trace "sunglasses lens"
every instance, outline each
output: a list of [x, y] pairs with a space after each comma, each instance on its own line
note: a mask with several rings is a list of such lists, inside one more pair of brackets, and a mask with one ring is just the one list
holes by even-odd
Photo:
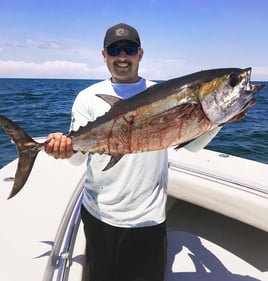
[[125, 50], [123, 51], [129, 56], [133, 56], [137, 54], [139, 46], [137, 45], [127, 45], [123, 46], [115, 45], [111, 45], [106, 48], [108, 55], [113, 56], [118, 56], [120, 54], [121, 50]]
[[138, 51], [138, 46], [136, 45], [127, 45], [123, 47], [124, 50], [127, 55], [132, 56], [136, 55]]
[[121, 51], [121, 47], [116, 45], [111, 45], [109, 46], [108, 46], [106, 50], [107, 50], [108, 55], [113, 56], [117, 56], [119, 55]]

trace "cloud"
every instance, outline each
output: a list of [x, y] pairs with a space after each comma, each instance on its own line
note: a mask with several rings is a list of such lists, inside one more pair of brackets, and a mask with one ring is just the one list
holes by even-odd
[[68, 47], [58, 42], [54, 41], [40, 40], [28, 39], [18, 42], [6, 42], [2, 45], [5, 47], [10, 48], [33, 48], [49, 50], [64, 50], [68, 49]]
[[[85, 63], [72, 62], [64, 60], [46, 61], [41, 63], [9, 60], [0, 60], [0, 77], [7, 78], [13, 77], [18, 78], [62, 78], [101, 79], [109, 77], [110, 75], [105, 64], [103, 63], [96, 63], [93, 65], [89, 65]], [[164, 80], [184, 75], [187, 73], [193, 72], [194, 67], [181, 60], [147, 60], [149, 59], [143, 61], [140, 67], [140, 74], [144, 77], [151, 79]]]
[[53, 41], [45, 41], [39, 40], [27, 39], [26, 42], [27, 45], [31, 47], [34, 47], [42, 49], [50, 49], [57, 50], [65, 48], [57, 42]]
[[[64, 60], [48, 60], [41, 63], [10, 60], [0, 60], [0, 78], [51, 78], [84, 79], [104, 79], [109, 77], [110, 75], [105, 64], [97, 62], [91, 65], [84, 63], [75, 62]], [[143, 59], [140, 68], [140, 75], [149, 79], [158, 80], [165, 80], [202, 70], [202, 67], [190, 63], [185, 60], [177, 59], [159, 59], [155, 60], [151, 59]], [[268, 67], [262, 67], [254, 66], [252, 70], [252, 81], [268, 81]]]
[[7, 78], [73, 78], [90, 79], [107, 77], [106, 65], [95, 67], [90, 68], [87, 64], [67, 61], [46, 61], [42, 63], [36, 63], [30, 62], [9, 60], [5, 61], [1, 60], [0, 63], [0, 77]]

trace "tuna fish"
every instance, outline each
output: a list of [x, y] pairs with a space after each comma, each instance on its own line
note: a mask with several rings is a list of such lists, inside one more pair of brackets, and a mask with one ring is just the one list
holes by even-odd
[[[73, 149], [78, 151], [111, 155], [111, 160], [104, 170], [110, 169], [114, 165], [126, 154], [133, 153], [139, 153], [164, 149], [173, 147], [177, 149], [190, 143], [205, 134], [226, 123], [234, 120], [243, 115], [249, 106], [254, 105], [254, 94], [261, 89], [264, 85], [254, 85], [250, 83], [251, 68], [242, 69], [236, 68], [222, 68], [202, 71], [178, 78], [172, 79], [155, 85], [129, 99], [123, 100], [117, 97], [101, 94], [97, 96], [110, 104], [111, 108], [106, 114], [89, 123], [84, 127], [80, 127], [78, 131], [71, 131], [68, 136], [72, 138]], [[35, 141], [22, 129], [15, 123], [4, 116], [0, 116], [0, 124], [13, 140], [17, 146], [19, 159], [13, 187], [9, 197], [13, 197], [21, 190], [28, 178], [38, 152], [44, 148], [46, 143], [39, 143]]]

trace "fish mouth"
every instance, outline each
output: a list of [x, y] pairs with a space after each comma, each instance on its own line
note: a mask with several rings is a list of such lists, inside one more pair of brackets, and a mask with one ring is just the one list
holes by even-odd
[[251, 95], [251, 96], [255, 95], [258, 91], [265, 87], [265, 85], [263, 84], [252, 84], [251, 81], [251, 71], [252, 71], [251, 67], [247, 68], [242, 71], [244, 72], [246, 76], [245, 82], [244, 86], [245, 84], [244, 90], [245, 88], [245, 94]]
[[244, 93], [245, 96], [248, 96], [248, 103], [247, 101], [242, 109], [243, 110], [252, 106], [256, 104], [256, 99], [252, 97], [255, 95], [255, 94], [263, 88], [266, 86], [264, 84], [260, 84], [254, 85], [256, 84], [250, 84], [250, 81], [249, 84], [250, 90], [246, 90]]
[[260, 84], [254, 85], [256, 84], [251, 84], [251, 92], [250, 90], [251, 94], [255, 95], [253, 94], [255, 94], [260, 90], [266, 86], [264, 84]]
[[255, 98], [253, 98], [247, 102], [241, 110], [241, 112], [243, 112], [247, 109], [255, 105], [257, 102]]

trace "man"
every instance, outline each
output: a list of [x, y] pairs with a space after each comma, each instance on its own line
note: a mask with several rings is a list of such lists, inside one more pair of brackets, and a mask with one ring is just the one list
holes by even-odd
[[[87, 159], [87, 178], [85, 182], [85, 187], [81, 212], [87, 244], [86, 250], [88, 263], [89, 281], [163, 281], [165, 268], [166, 254], [166, 236], [165, 215], [167, 174], [168, 166], [166, 150], [126, 155], [109, 170], [102, 171], [109, 161], [110, 157], [106, 155], [84, 155], [80, 152], [74, 153], [72, 147], [72, 140], [60, 133], [56, 133], [48, 135], [48, 143], [45, 151], [57, 158], [70, 158], [71, 163], [78, 164]], [[95, 95], [102, 94], [115, 96], [126, 99], [144, 90], [154, 83], [138, 76], [139, 63], [143, 56], [139, 34], [134, 28], [124, 23], [120, 23], [108, 29], [105, 36], [102, 56], [111, 74], [111, 78], [93, 85], [80, 92], [75, 100], [72, 111], [72, 117], [71, 130], [75, 130], [102, 115], [110, 109], [110, 105]]]

